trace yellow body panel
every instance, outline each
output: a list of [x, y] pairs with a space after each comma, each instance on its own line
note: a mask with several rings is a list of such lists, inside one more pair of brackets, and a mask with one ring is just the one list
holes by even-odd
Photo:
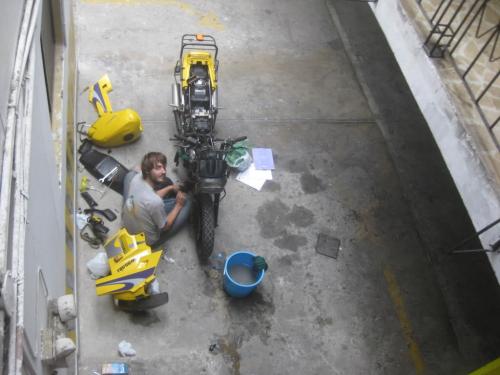
[[469, 374], [470, 375], [499, 375], [500, 373], [500, 357], [477, 370]]
[[217, 87], [217, 82], [216, 78], [214, 58], [212, 56], [209, 52], [199, 51], [191, 51], [183, 55], [182, 64], [182, 73], [181, 77], [182, 85], [182, 90], [186, 89], [188, 85], [187, 81], [189, 77], [190, 70], [190, 66], [196, 64], [202, 64], [208, 66], [208, 73], [210, 78], [212, 90], [215, 91]]
[[115, 147], [134, 142], [139, 138], [143, 130], [140, 117], [133, 109], [125, 109], [117, 112], [111, 112], [105, 113], [97, 119], [94, 123], [88, 130], [88, 137], [95, 145], [106, 148], [107, 147]]
[[93, 104], [99, 116], [101, 116], [106, 113], [112, 112], [112, 107], [109, 98], [108, 93], [112, 91], [112, 87], [111, 82], [107, 74], [102, 77], [93, 85], [89, 86], [89, 93], [88, 98], [89, 102]]
[[122, 228], [106, 242], [104, 246], [108, 255], [108, 260], [111, 272], [109, 276], [103, 277], [96, 280], [96, 293], [100, 296], [102, 295], [113, 294], [115, 298], [123, 300], [134, 300], [138, 298], [148, 296], [146, 286], [156, 278], [154, 272], [161, 258], [162, 251], [152, 252], [151, 248], [146, 244], [144, 234], [130, 235], [125, 228]]
[[135, 111], [129, 108], [117, 112], [113, 112], [108, 93], [112, 91], [112, 86], [108, 75], [104, 75], [94, 84], [89, 87], [89, 93], [88, 98], [89, 102], [93, 104], [99, 116], [99, 117], [88, 129], [87, 136], [92, 143], [103, 148], [120, 146], [126, 144], [136, 141], [140, 136], [143, 130], [140, 117]]

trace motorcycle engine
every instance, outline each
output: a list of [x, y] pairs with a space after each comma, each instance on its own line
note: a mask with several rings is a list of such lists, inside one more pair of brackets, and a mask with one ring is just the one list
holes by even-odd
[[210, 132], [210, 125], [208, 117], [195, 117], [193, 120], [193, 124], [196, 131], [200, 133], [206, 134]]

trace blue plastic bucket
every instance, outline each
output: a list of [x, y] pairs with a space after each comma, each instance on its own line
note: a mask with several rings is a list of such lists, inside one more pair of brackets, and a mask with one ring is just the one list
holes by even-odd
[[[253, 266], [255, 254], [247, 251], [239, 251], [232, 254], [227, 258], [224, 266], [223, 281], [224, 289], [230, 296], [239, 298], [248, 296], [260, 284], [264, 277], [265, 271], [261, 270], [257, 272], [253, 271]], [[243, 283], [235, 279], [236, 274], [232, 274], [232, 272], [241, 267], [246, 267], [253, 275], [251, 283]]]

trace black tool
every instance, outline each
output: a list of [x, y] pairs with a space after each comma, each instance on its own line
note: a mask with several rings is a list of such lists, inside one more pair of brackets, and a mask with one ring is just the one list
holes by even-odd
[[86, 202], [90, 208], [93, 208], [97, 206], [98, 205], [97, 203], [88, 192], [81, 192], [81, 195], [82, 197]]
[[117, 217], [115, 213], [110, 209], [105, 209], [103, 210], [94, 208], [84, 209], [84, 214], [93, 214], [95, 213], [100, 215], [104, 217], [109, 221], [114, 221]]
[[92, 231], [96, 237], [97, 238], [103, 243], [105, 242], [107, 233], [109, 232], [109, 228], [108, 228], [103, 224], [103, 220], [100, 218], [94, 215], [93, 215], [88, 218], [88, 223]]

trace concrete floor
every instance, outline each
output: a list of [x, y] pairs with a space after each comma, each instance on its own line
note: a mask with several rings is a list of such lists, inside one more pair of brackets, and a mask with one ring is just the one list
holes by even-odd
[[[170, 141], [174, 128], [170, 107], [170, 85], [182, 33], [202, 32], [216, 36], [220, 50], [220, 88], [221, 110], [217, 126], [220, 137], [247, 135], [254, 146], [273, 148], [276, 166], [272, 179], [259, 193], [231, 178], [220, 210], [220, 225], [216, 231], [216, 252], [248, 249], [267, 258], [270, 268], [263, 283], [252, 297], [242, 300], [230, 299], [221, 289], [221, 276], [198, 261], [191, 231], [187, 228], [167, 243], [166, 252], [176, 263], [161, 262], [158, 274], [161, 286], [170, 296], [169, 303], [146, 314], [133, 315], [115, 310], [110, 299], [95, 296], [94, 281], [88, 276], [84, 264], [98, 252], [82, 241], [78, 244], [79, 370], [83, 374], [99, 371], [101, 363], [120, 360], [116, 349], [121, 339], [131, 342], [138, 355], [129, 361], [135, 374], [462, 374], [471, 367], [460, 355], [443, 299], [427, 258], [387, 144], [368, 105], [324, 1], [234, 1], [229, 5], [223, 2], [159, 0], [79, 0], [75, 8], [78, 43], [79, 92], [107, 72], [115, 88], [110, 96], [114, 109], [132, 107], [142, 116], [145, 132], [136, 144], [112, 150], [112, 155], [129, 167], [138, 163], [145, 151], [160, 150], [173, 160], [174, 150]], [[320, 232], [340, 238], [341, 248], [337, 261], [314, 252]], [[78, 120], [91, 123], [96, 117], [84, 94], [78, 98]], [[99, 207], [120, 210], [121, 197], [110, 190], [99, 202]], [[207, 350], [214, 339], [220, 339], [222, 351], [216, 355]], [[181, 174], [171, 163], [168, 168], [170, 176]], [[117, 230], [119, 222], [108, 225]]]

